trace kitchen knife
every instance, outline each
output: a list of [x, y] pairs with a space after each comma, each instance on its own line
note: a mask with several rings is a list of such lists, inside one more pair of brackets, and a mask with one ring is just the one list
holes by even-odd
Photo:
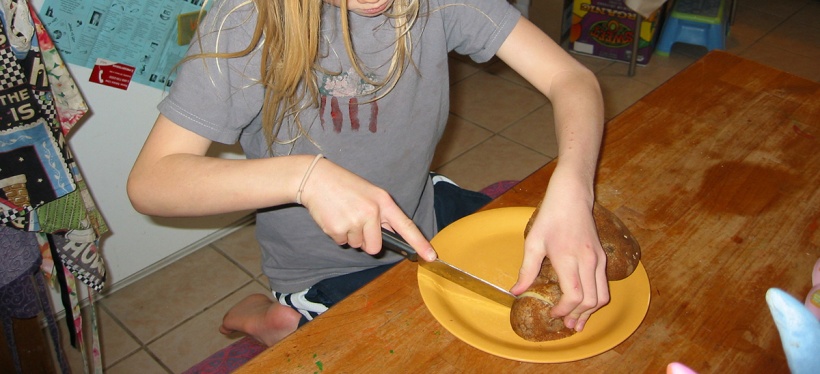
[[390, 250], [399, 254], [411, 261], [416, 262], [422, 267], [473, 292], [507, 307], [511, 307], [516, 297], [508, 291], [502, 288], [439, 259], [431, 262], [419, 258], [418, 253], [399, 235], [386, 229], [382, 228], [383, 248]]

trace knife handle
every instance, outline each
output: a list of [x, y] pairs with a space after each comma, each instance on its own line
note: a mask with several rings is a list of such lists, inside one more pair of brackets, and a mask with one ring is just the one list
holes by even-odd
[[390, 231], [382, 227], [383, 248], [390, 250], [401, 255], [412, 262], [418, 262], [419, 258], [418, 253], [398, 234]]

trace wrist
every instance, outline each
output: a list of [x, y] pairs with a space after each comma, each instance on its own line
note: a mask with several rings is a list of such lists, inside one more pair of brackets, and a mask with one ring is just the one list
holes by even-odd
[[583, 201], [591, 208], [595, 199], [594, 186], [594, 178], [595, 180], [594, 170], [588, 171], [583, 168], [579, 168], [561, 167], [560, 161], [549, 181], [548, 189], [548, 193], [559, 195], [563, 198], [573, 201]]
[[317, 163], [323, 158], [324, 158], [322, 154], [319, 154], [314, 157], [309, 165], [306, 170], [302, 178], [296, 193], [295, 200], [296, 203], [301, 205], [302, 201], [301, 198], [307, 183]]

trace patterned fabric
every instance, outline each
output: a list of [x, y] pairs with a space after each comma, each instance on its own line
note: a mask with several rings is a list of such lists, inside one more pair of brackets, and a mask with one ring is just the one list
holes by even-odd
[[285, 293], [273, 292], [273, 296], [280, 304], [291, 307], [302, 315], [301, 320], [309, 321], [328, 310], [329, 307], [319, 302], [315, 302], [307, 299], [306, 296], [311, 289], [307, 289], [299, 292], [291, 293]]
[[[0, 38], [0, 156], [0, 222], [4, 227], [30, 233], [37, 239], [30, 245], [40, 254], [39, 267], [48, 282], [59, 287], [73, 346], [83, 350], [82, 323], [75, 279], [79, 280], [98, 293], [104, 286], [106, 271], [98, 246], [100, 236], [109, 230], [95, 205], [67, 143], [65, 136], [86, 113], [88, 108], [41, 22], [26, 0], [0, 0], [0, 19], [3, 23]], [[102, 371], [97, 330], [93, 328], [92, 357], [96, 371]], [[96, 327], [92, 301], [92, 327]], [[50, 317], [51, 307], [41, 309]]]
[[[100, 292], [104, 284], [105, 270], [102, 258], [98, 253], [97, 242], [100, 235], [108, 231], [107, 226], [94, 205], [64, 137], [88, 109], [73, 81], [35, 13], [30, 12], [30, 21], [34, 33], [25, 58], [19, 60], [14, 52], [21, 50], [20, 46], [13, 48], [7, 41], [0, 45], [0, 60], [3, 64], [0, 74], [0, 126], [0, 198], [0, 223], [14, 228], [59, 236], [59, 255], [73, 273], [89, 286]], [[18, 1], [15, 6], [29, 6], [23, 1]], [[23, 21], [17, 16], [13, 21], [19, 24]], [[16, 30], [26, 29], [18, 26]]]
[[31, 45], [31, 38], [33, 35], [32, 24], [30, 20], [29, 9], [25, 0], [0, 0], [2, 7], [0, 10], [3, 14], [5, 19], [4, 26], [8, 41], [11, 47], [18, 56], [25, 56], [28, 52]]
[[52, 97], [60, 125], [64, 134], [68, 133], [72, 128], [88, 111], [88, 107], [77, 86], [66, 67], [47, 31], [33, 10], [31, 14], [36, 33], [36, 38], [38, 42], [44, 65], [46, 69], [51, 90], [54, 94]]
[[[15, 343], [12, 318], [24, 319], [36, 317], [41, 311], [51, 310], [51, 306], [42, 275], [38, 270], [41, 259], [38, 249], [36, 234], [3, 226], [0, 226], [0, 268], [4, 271], [0, 272], [0, 320], [3, 324], [4, 335], [12, 354], [12, 358], [17, 372], [22, 371]], [[48, 330], [55, 348], [57, 360], [63, 372], [67, 372], [68, 366], [66, 359], [59, 345], [57, 325], [52, 313], [44, 313], [46, 317]]]
[[[0, 226], [0, 270], [0, 289], [13, 282], [28, 271], [34, 264], [38, 264], [41, 259], [36, 240], [34, 234]], [[6, 306], [0, 303], [1, 308]]]

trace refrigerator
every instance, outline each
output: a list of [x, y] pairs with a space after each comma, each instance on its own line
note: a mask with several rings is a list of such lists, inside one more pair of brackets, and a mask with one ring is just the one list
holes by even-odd
[[[94, 68], [71, 63], [64, 57], [70, 71], [89, 107], [89, 112], [68, 134], [68, 142], [90, 191], [110, 230], [101, 239], [99, 247], [107, 268], [107, 278], [103, 295], [132, 284], [143, 277], [233, 231], [252, 221], [252, 212], [245, 211], [215, 216], [192, 218], [159, 218], [142, 215], [133, 209], [126, 194], [126, 181], [132, 165], [158, 114], [156, 106], [167, 92], [167, 86], [145, 84], [132, 81], [124, 88], [99, 83]], [[210, 153], [218, 157], [243, 158], [239, 145], [223, 145], [215, 144]], [[118, 0], [91, 0], [103, 4], [139, 4], [147, 6], [168, 2], [164, 0], [149, 0], [144, 3]], [[30, 0], [30, 3], [42, 20], [45, 0]], [[194, 6], [202, 0], [184, 0]], [[69, 5], [77, 2], [65, 1]]]

